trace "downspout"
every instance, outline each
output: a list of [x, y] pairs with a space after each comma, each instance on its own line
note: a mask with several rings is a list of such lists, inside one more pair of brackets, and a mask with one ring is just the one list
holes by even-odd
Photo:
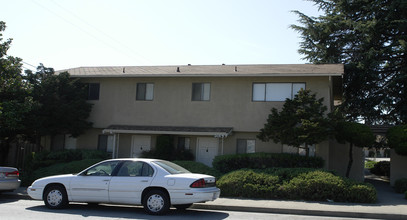
[[116, 134], [114, 134], [113, 137], [113, 146], [112, 159], [115, 159], [116, 157]]
[[118, 133], [117, 136], [117, 147], [116, 158], [118, 158], [119, 149], [120, 143], [120, 133]]
[[224, 155], [224, 137], [222, 134], [221, 141], [221, 155]]

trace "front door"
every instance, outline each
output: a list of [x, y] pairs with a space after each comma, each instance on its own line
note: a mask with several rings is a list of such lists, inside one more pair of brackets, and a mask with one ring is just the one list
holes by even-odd
[[217, 138], [201, 137], [197, 139], [197, 162], [200, 162], [208, 166], [212, 167], [212, 162], [214, 158], [214, 157], [218, 155], [218, 149], [219, 143]]
[[133, 135], [132, 138], [131, 153], [131, 157], [136, 158], [140, 157], [141, 153], [144, 151], [150, 151], [151, 147], [151, 136], [143, 135]]
[[108, 202], [109, 198], [108, 191], [113, 172], [119, 162], [117, 161], [107, 161], [92, 167], [87, 170], [79, 175], [73, 177], [71, 181], [69, 186], [70, 190], [70, 196], [72, 201], [95, 202]]

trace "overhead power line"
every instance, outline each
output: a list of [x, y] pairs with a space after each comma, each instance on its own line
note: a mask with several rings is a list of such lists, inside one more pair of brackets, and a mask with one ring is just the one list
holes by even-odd
[[[151, 61], [150, 61], [141, 55], [137, 53], [132, 50], [126, 45], [112, 37], [101, 30], [95, 27], [94, 25], [90, 24], [86, 21], [74, 13], [57, 3], [58, 2], [52, 1], [52, 2], [60, 8], [81, 22], [95, 30], [99, 33], [105, 36], [114, 42], [122, 48], [118, 48], [110, 43], [103, 40], [98, 36], [95, 35], [83, 28], [71, 21], [71, 20], [64, 17], [50, 9], [46, 7], [37, 1], [34, 0], [33, 2], [42, 8], [48, 11], [52, 14], [58, 17], [67, 23], [73, 26], [82, 32], [95, 39], [109, 47], [130, 58], [130, 59], [143, 60], [144, 62], [151, 63]], [[131, 53], [132, 54], [127, 53], [123, 48], [130, 51]]]

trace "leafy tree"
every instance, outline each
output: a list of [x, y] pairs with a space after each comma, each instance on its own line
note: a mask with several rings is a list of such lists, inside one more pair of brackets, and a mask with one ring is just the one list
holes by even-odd
[[37, 69], [36, 73], [26, 70], [26, 79], [33, 85], [33, 89], [32, 93], [34, 104], [29, 116], [26, 121], [28, 132], [38, 145], [40, 137], [46, 135], [69, 134], [74, 137], [78, 136], [91, 127], [92, 123], [87, 121], [91, 111], [92, 105], [86, 101], [87, 97], [87, 87], [76, 79], [71, 79], [69, 73], [65, 72], [55, 74], [53, 68], [46, 68], [41, 64]]
[[311, 90], [305, 90], [301, 89], [294, 99], [286, 99], [282, 109], [280, 112], [274, 107], [268, 117], [267, 122], [260, 131], [258, 138], [263, 141], [267, 141], [272, 140], [276, 143], [280, 143], [300, 148], [303, 144], [306, 151], [306, 155], [309, 156], [309, 146], [315, 144], [319, 143], [328, 138], [331, 132], [328, 119], [325, 115], [327, 107], [323, 105], [323, 98], [316, 99], [316, 94], [311, 94]]
[[396, 126], [389, 129], [386, 136], [388, 140], [388, 143], [389, 147], [394, 149], [396, 153], [400, 155], [407, 156], [407, 125], [398, 125], [400, 126]]
[[344, 85], [344, 99], [341, 108], [352, 121], [361, 117], [370, 123], [407, 123], [407, 57], [406, 53], [407, 47], [407, 0], [309, 0], [315, 3], [324, 14], [317, 17], [310, 17], [298, 11], [294, 11], [299, 17], [300, 25], [292, 25], [291, 27], [300, 33], [302, 40], [299, 51], [309, 61], [316, 64], [327, 63], [341, 63], [345, 64]]
[[25, 114], [30, 111], [31, 105], [31, 100], [28, 93], [29, 93], [28, 84], [21, 78], [22, 66], [21, 59], [13, 56], [7, 56], [7, 52], [11, 45], [12, 39], [9, 39], [3, 42], [2, 33], [5, 30], [6, 26], [4, 22], [0, 21], [0, 156], [0, 164], [3, 164], [8, 154], [10, 143], [17, 138], [17, 137], [24, 128], [24, 124], [23, 122]]
[[353, 162], [353, 146], [360, 147], [371, 147], [375, 141], [375, 136], [369, 126], [361, 124], [354, 122], [348, 122], [343, 120], [341, 121], [335, 121], [335, 134], [336, 138], [339, 143], [346, 143], [346, 142], [350, 144], [349, 153], [349, 159], [346, 172], [346, 177], [349, 177], [350, 172]]

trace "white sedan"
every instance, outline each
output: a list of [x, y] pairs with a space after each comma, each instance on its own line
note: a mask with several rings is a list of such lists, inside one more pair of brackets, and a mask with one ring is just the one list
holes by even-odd
[[159, 215], [166, 213], [171, 206], [181, 209], [186, 209], [194, 203], [198, 203], [216, 200], [220, 195], [220, 190], [216, 186], [216, 182], [215, 177], [202, 174], [194, 174], [183, 168], [171, 162], [157, 159], [142, 159], [131, 158], [127, 159], [114, 159], [103, 161], [92, 166], [77, 174], [61, 175], [42, 178], [34, 181], [27, 191], [30, 197], [37, 200], [44, 200], [45, 205], [49, 208], [54, 209], [64, 208], [70, 202], [105, 203], [143, 205], [145, 211], [150, 214]]

